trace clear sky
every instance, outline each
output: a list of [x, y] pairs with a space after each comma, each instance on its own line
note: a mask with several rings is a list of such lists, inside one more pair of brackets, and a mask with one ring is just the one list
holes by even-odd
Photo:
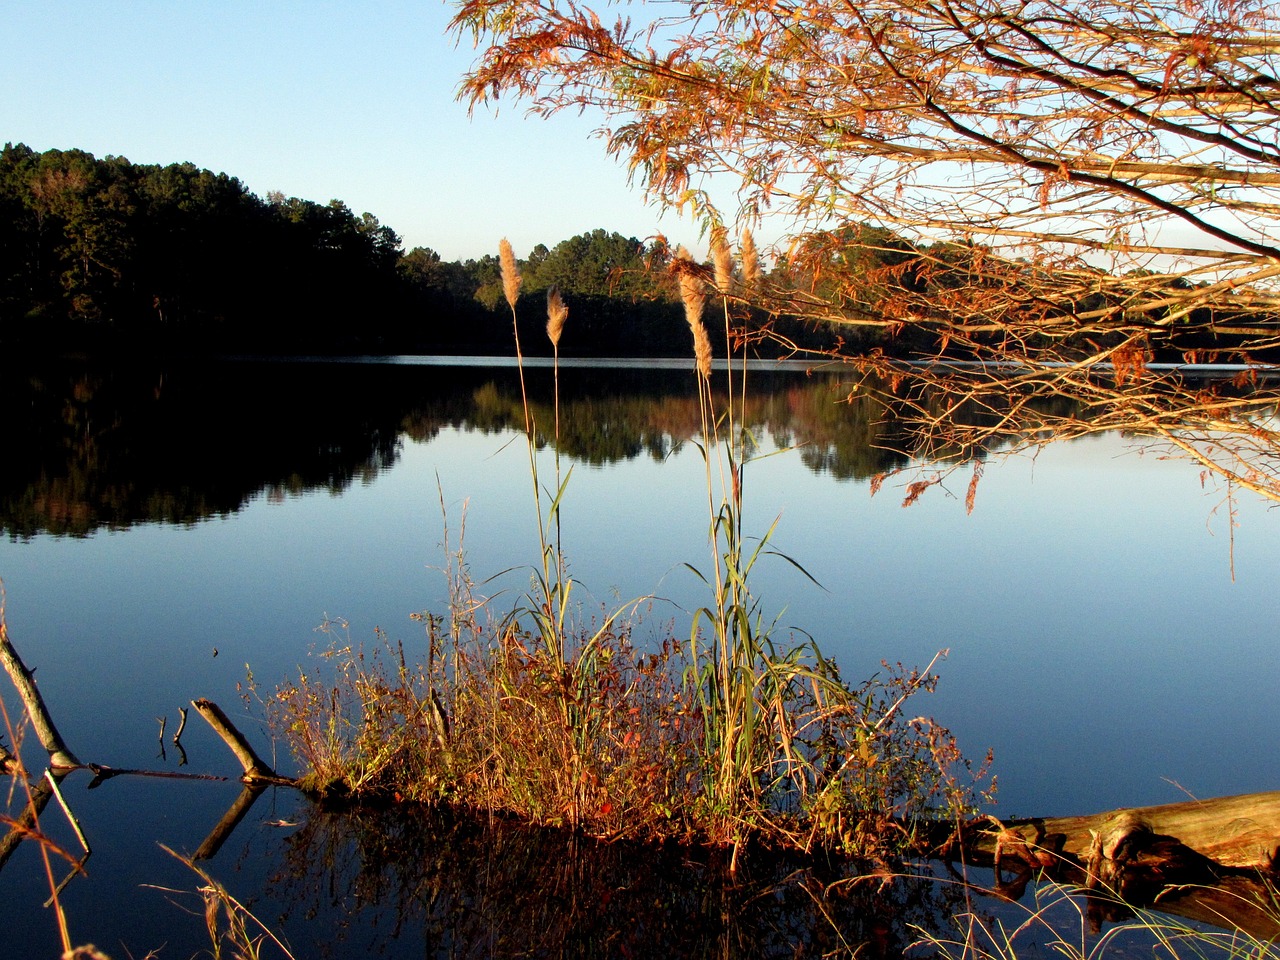
[[367, 3], [284, 0], [38, 0], [0, 6], [0, 142], [22, 142], [36, 150], [80, 148], [99, 156], [118, 155], [137, 163], [183, 162], [236, 176], [260, 197], [273, 190], [319, 202], [340, 198], [358, 214], [368, 210], [400, 234], [406, 248], [431, 246], [449, 261], [496, 252], [500, 237], [509, 237], [518, 255], [599, 227], [644, 239], [658, 232], [698, 250], [698, 232], [690, 221], [648, 206], [592, 132], [600, 119], [568, 114], [548, 120], [526, 116], [523, 104], [469, 113], [455, 98], [458, 82], [475, 55], [469, 40], [457, 45], [445, 31], [452, 7], [441, 0], [387, 0]]

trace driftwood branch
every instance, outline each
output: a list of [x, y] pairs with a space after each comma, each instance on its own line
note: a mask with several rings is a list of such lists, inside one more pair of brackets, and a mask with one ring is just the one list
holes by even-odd
[[216, 704], [206, 699], [191, 701], [195, 708], [221, 738], [241, 764], [244, 772], [241, 779], [247, 783], [279, 783], [290, 784], [294, 781], [278, 776], [273, 769], [256, 754], [243, 735]]
[[[74, 769], [89, 769], [94, 775], [89, 790], [116, 776], [127, 775], [190, 779], [223, 780], [227, 778], [209, 775], [113, 768], [94, 763], [82, 764], [65, 745], [36, 686], [32, 671], [23, 663], [7, 633], [0, 600], [0, 661], [9, 675], [23, 703], [33, 729], [50, 758], [50, 768], [40, 780], [28, 786], [29, 798], [21, 817], [8, 823], [10, 828], [0, 840], [0, 869], [25, 838], [38, 835], [39, 817], [51, 799], [56, 798], [80, 842], [85, 854], [54, 890], [54, 898], [72, 877], [83, 872], [83, 866], [90, 853], [89, 843], [59, 787], [59, 781]], [[196, 859], [211, 858], [239, 824], [268, 783], [293, 784], [291, 780], [281, 778], [257, 754], [217, 705], [205, 699], [192, 704], [227, 744], [243, 767], [246, 787], [200, 847]], [[0, 770], [25, 775], [20, 760], [0, 744]], [[187, 719], [187, 709], [180, 708], [180, 721], [172, 740], [186, 760], [180, 741]], [[163, 753], [166, 718], [159, 717], [159, 742]]]
[[48, 751], [51, 766], [56, 770], [81, 767], [80, 762], [64, 743], [43, 701], [35, 682], [33, 673], [24, 664], [10, 640], [4, 621], [0, 617], [0, 660], [15, 686], [42, 746]]
[[1163, 851], [1167, 861], [1179, 848], [1191, 851], [1219, 870], [1275, 871], [1280, 853], [1280, 791], [1261, 793], [1111, 811], [1092, 815], [1005, 821], [997, 829], [977, 829], [961, 841], [966, 854], [995, 861], [998, 855], [1022, 848], [1039, 864], [1063, 857], [1084, 866], [1126, 859], [1137, 861], [1141, 852]]

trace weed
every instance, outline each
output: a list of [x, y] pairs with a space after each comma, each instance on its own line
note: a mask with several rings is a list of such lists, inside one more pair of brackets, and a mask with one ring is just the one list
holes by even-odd
[[[689, 566], [708, 588], [709, 602], [694, 613], [687, 640], [667, 631], [648, 653], [632, 645], [639, 600], [582, 622], [560, 537], [560, 519], [572, 470], [560, 474], [559, 415], [555, 417], [555, 486], [545, 488], [539, 476], [537, 425], [524, 388], [523, 352], [515, 339], [540, 550], [523, 603], [503, 616], [476, 594], [461, 542], [445, 541], [448, 611], [417, 615], [426, 632], [426, 658], [410, 663], [401, 645], [381, 636], [369, 651], [338, 636], [319, 668], [281, 686], [268, 703], [269, 718], [289, 743], [317, 794], [446, 804], [513, 815], [531, 823], [568, 826], [602, 837], [690, 837], [735, 850], [752, 837], [799, 848], [832, 847], [857, 856], [886, 856], [910, 849], [919, 841], [918, 821], [970, 811], [983, 773], [970, 771], [946, 730], [903, 711], [908, 699], [933, 688], [933, 675], [897, 669], [852, 687], [814, 643], [780, 644], [752, 589], [764, 557], [783, 557], [771, 545], [776, 523], [754, 541], [744, 534], [744, 481], [757, 445], [745, 425], [745, 366], [735, 373], [731, 356], [725, 393], [714, 390], [712, 348], [703, 319], [710, 290], [721, 296], [727, 342], [731, 342], [731, 294], [738, 282], [722, 232], [714, 245], [714, 272], [679, 252], [672, 262], [693, 338], [711, 562], [705, 573]], [[509, 243], [500, 245], [503, 283], [514, 325], [521, 278]], [[556, 293], [548, 299], [548, 331], [558, 360], [558, 338], [569, 312]], [[754, 251], [743, 253], [743, 284], [756, 268]]]
[[[1177, 960], [1279, 960], [1280, 950], [1273, 938], [1280, 929], [1280, 911], [1273, 883], [1265, 883], [1266, 903], [1251, 896], [1225, 909], [1233, 915], [1216, 921], [1226, 929], [1210, 929], [1158, 911], [1159, 899], [1154, 909], [1135, 909], [1110, 892], [1087, 891], [1055, 882], [1040, 883], [1030, 904], [1011, 904], [999, 918], [982, 917], [972, 911], [955, 915], [955, 935], [945, 936], [921, 929], [915, 946], [945, 960], [1016, 960], [1033, 952], [1048, 952], [1069, 960], [1101, 960], [1113, 956], [1121, 958], [1138, 953]], [[1267, 935], [1248, 933], [1237, 919], [1240, 907], [1266, 918]], [[1129, 918], [1102, 929], [1102, 916], [1117, 913]], [[1168, 890], [1172, 896], [1186, 895], [1189, 888], [1177, 887]]]
[[[201, 878], [202, 884], [196, 891], [201, 900], [202, 913], [211, 946], [209, 953], [211, 960], [264, 960], [269, 957], [278, 957], [284, 960], [294, 960], [294, 956], [286, 943], [221, 884], [192, 860], [175, 852], [162, 844], [161, 848]], [[179, 894], [186, 891], [155, 887], [168, 893]]]

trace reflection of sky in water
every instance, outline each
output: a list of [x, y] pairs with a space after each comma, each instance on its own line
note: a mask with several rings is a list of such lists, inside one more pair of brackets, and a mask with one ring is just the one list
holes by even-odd
[[[755, 581], [767, 613], [812, 633], [852, 679], [870, 674], [885, 659], [919, 666], [948, 646], [939, 692], [912, 707], [951, 726], [971, 757], [996, 748], [1002, 815], [1071, 813], [1182, 799], [1171, 779], [1199, 797], [1275, 788], [1276, 601], [1272, 581], [1280, 559], [1279, 516], [1250, 499], [1241, 499], [1233, 585], [1222, 490], [1201, 492], [1196, 467], [1134, 454], [1112, 436], [1049, 449], [1038, 458], [988, 464], [972, 517], [964, 514], [965, 471], [905, 511], [893, 479], [872, 499], [865, 483], [838, 482], [802, 467], [795, 452], [759, 460], [747, 472], [748, 532], [758, 535], [780, 514], [774, 543], [824, 583], [821, 591], [782, 560], [765, 558]], [[0, 540], [0, 571], [8, 590], [8, 625], [71, 745], [84, 758], [122, 767], [176, 768], [176, 753], [157, 759], [157, 716], [176, 726], [178, 707], [201, 695], [216, 699], [260, 744], [265, 740], [236, 697], [247, 663], [268, 690], [329, 641], [313, 629], [327, 615], [349, 619], [351, 640], [369, 641], [380, 626], [413, 655], [423, 647], [421, 628], [408, 614], [443, 604], [441, 497], [456, 541], [466, 501], [466, 547], [477, 582], [538, 555], [526, 450], [519, 438], [446, 429], [429, 443], [406, 442], [398, 464], [338, 496], [318, 492], [281, 500], [262, 493], [237, 515], [184, 528], [149, 525], [77, 539]], [[603, 467], [575, 467], [564, 509], [564, 542], [587, 612], [642, 595], [654, 596], [640, 639], [674, 620], [680, 632], [703, 597], [683, 562], [708, 567], [706, 495], [699, 451], [688, 443], [660, 464], [647, 456]], [[175, 925], [171, 906], [142, 883], [191, 889], [193, 878], [156, 849], [155, 842], [193, 850], [236, 792], [234, 786], [118, 780], [91, 792], [72, 780], [70, 800], [96, 847], [88, 881], [68, 888], [69, 915], [100, 942], [165, 943], [184, 956], [202, 949], [199, 925]], [[255, 855], [282, 835], [264, 822], [290, 813], [296, 798], [289, 792], [261, 802], [212, 867], [234, 890], [253, 897], [269, 864]], [[11, 865], [3, 920], [13, 939], [57, 949], [38, 883], [14, 872]], [[234, 763], [201, 722], [193, 720], [184, 737], [192, 771], [233, 773]], [[504, 611], [528, 585], [527, 569], [481, 586]], [[553, 485], [553, 457], [539, 456], [543, 483]]]
[[[806, 567], [827, 589], [819, 591], [782, 560], [763, 559], [756, 584], [768, 612], [813, 634], [852, 677], [866, 676], [884, 659], [922, 665], [940, 648], [951, 648], [938, 695], [914, 706], [954, 728], [971, 755], [996, 747], [1003, 813], [1063, 813], [1180, 799], [1167, 777], [1199, 796], [1273, 788], [1276, 603], [1271, 583], [1280, 553], [1276, 514], [1242, 497], [1231, 583], [1227, 519], [1221, 490], [1201, 491], [1196, 468], [1130, 452], [1121, 439], [1100, 437], [987, 467], [972, 517], [962, 507], [968, 472], [960, 472], [905, 511], [893, 479], [872, 499], [865, 484], [838, 483], [800, 467], [794, 452], [761, 460], [747, 469], [748, 529], [758, 535], [780, 513], [774, 545]], [[311, 629], [327, 615], [349, 619], [353, 640], [369, 640], [376, 625], [415, 648], [422, 633], [407, 615], [442, 603], [441, 494], [456, 538], [464, 499], [468, 502], [466, 544], [476, 581], [537, 556], [525, 446], [509, 437], [445, 430], [430, 444], [406, 443], [400, 464], [339, 497], [317, 493], [273, 503], [263, 494], [238, 515], [184, 529], [151, 525], [79, 540], [38, 537], [27, 543], [0, 542], [10, 627], [77, 751], [115, 765], [149, 765], [155, 750], [155, 719], [198, 695], [233, 705], [247, 662], [265, 687], [291, 672], [323, 638]], [[564, 543], [587, 604], [654, 595], [649, 621], [687, 623], [686, 610], [703, 601], [684, 562], [706, 569], [709, 558], [702, 460], [687, 444], [661, 464], [650, 459], [575, 469], [564, 508]], [[484, 588], [506, 609], [529, 582], [518, 570]], [[553, 458], [540, 454], [543, 483], [553, 484]], [[199, 768], [224, 761], [212, 749]]]

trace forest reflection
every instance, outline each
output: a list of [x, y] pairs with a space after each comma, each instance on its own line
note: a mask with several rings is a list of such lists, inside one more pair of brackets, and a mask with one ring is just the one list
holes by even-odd
[[[515, 369], [402, 366], [391, 364], [224, 361], [155, 365], [61, 360], [30, 367], [0, 383], [0, 406], [8, 432], [7, 466], [0, 481], [0, 526], [13, 539], [42, 534], [81, 536], [140, 523], [190, 524], [235, 512], [261, 493], [278, 499], [311, 491], [341, 492], [355, 482], [367, 482], [397, 461], [404, 439], [425, 442], [448, 430], [499, 434], [524, 428], [520, 384]], [[743, 423], [758, 447], [795, 447], [806, 468], [842, 480], [862, 480], [905, 465], [913, 455], [906, 408], [851, 389], [848, 375], [764, 370], [748, 376]], [[600, 367], [560, 371], [560, 442], [562, 455], [584, 464], [603, 465], [647, 456], [657, 460], [698, 437], [700, 418], [692, 371]], [[527, 371], [528, 393], [543, 446], [552, 440], [554, 381], [550, 369]]]

